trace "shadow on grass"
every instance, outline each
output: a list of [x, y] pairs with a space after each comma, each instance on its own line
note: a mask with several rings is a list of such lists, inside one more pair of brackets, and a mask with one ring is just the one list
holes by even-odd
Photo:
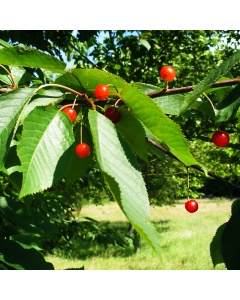
[[[93, 239], [84, 239], [78, 236], [74, 236], [69, 242], [62, 246], [54, 248], [54, 255], [62, 258], [69, 259], [77, 259], [84, 260], [95, 257], [109, 258], [110, 257], [127, 257], [131, 256], [135, 254], [135, 250], [133, 238], [129, 232], [129, 222], [101, 222], [101, 227], [103, 228], [102, 233]], [[166, 232], [169, 228], [168, 223], [169, 223], [168, 219], [163, 221], [153, 222], [153, 226], [154, 225], [158, 233]], [[140, 250], [145, 242], [141, 237], [140, 242]]]

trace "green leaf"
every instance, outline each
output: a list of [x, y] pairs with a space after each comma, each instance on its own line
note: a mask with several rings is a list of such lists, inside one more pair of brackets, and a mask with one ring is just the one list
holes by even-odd
[[24, 110], [22, 115], [21, 118], [22, 120], [26, 118], [27, 116], [35, 107], [44, 106], [51, 105], [49, 104], [55, 105], [62, 101], [64, 99], [64, 95], [61, 91], [57, 90], [39, 90], [38, 94], [34, 95], [34, 96], [32, 99], [32, 100]]
[[139, 121], [150, 130], [157, 140], [165, 144], [168, 149], [181, 161], [188, 166], [198, 163], [192, 156], [189, 150], [186, 138], [183, 135], [179, 126], [168, 118], [150, 97], [146, 95], [138, 88], [136, 88], [134, 84], [127, 84], [123, 79], [108, 72], [94, 69], [75, 69], [71, 72], [74, 74], [67, 73], [61, 76], [56, 81], [61, 84], [72, 84], [69, 86], [82, 92], [85, 91], [91, 97], [97, 84], [102, 83], [112, 85], [111, 90], [110, 97], [114, 97], [115, 89], [116, 88], [122, 99]]
[[75, 90], [82, 93], [86, 91], [85, 90], [83, 87], [79, 78], [73, 74], [74, 69], [73, 71], [67, 72], [60, 76], [55, 80], [55, 83], [58, 84], [66, 86]]
[[149, 201], [144, 181], [141, 174], [127, 158], [118, 137], [117, 132], [113, 123], [101, 114], [96, 111], [90, 110], [88, 116], [94, 144], [96, 156], [101, 170], [113, 196], [128, 219], [139, 233], [153, 248], [158, 253], [160, 252], [159, 237], [154, 227], [150, 222]]
[[24, 121], [22, 137], [18, 149], [18, 155], [22, 164], [23, 178], [23, 182], [19, 197], [39, 192], [48, 188], [58, 181], [65, 174], [69, 160], [69, 155], [72, 151], [71, 146], [74, 142], [74, 136], [72, 130], [72, 124], [67, 115], [58, 110], [54, 107], [48, 106], [50, 107], [38, 107], [33, 110]]
[[[174, 115], [180, 115], [181, 109], [185, 98], [184, 95], [178, 94], [174, 95], [170, 95], [153, 98], [152, 99], [161, 109], [165, 114]], [[212, 107], [208, 101], [203, 102], [202, 100], [198, 98], [191, 108], [203, 112], [203, 113], [208, 115], [211, 117], [215, 117], [215, 114], [212, 108]], [[159, 87], [154, 86], [149, 84], [139, 83], [134, 83], [132, 84], [141, 90], [146, 94], [154, 92], [159, 92]]]
[[24, 69], [25, 68], [15, 66], [11, 66], [10, 69], [12, 75], [14, 79], [15, 84], [19, 86], [20, 86], [34, 79], [34, 77], [28, 72]]
[[56, 79], [56, 83], [68, 86], [80, 92], [85, 92], [91, 97], [93, 96], [95, 88], [98, 84], [102, 83], [106, 84], [110, 84], [109, 88], [111, 92], [116, 93], [116, 87], [120, 91], [125, 83], [125, 82], [121, 77], [117, 76], [105, 71], [94, 69], [73, 69], [72, 71], [64, 74], [65, 75], [60, 76]]
[[52, 264], [48, 262], [46, 262], [43, 256], [37, 250], [33, 249], [24, 249], [21, 245], [14, 241], [2, 239], [0, 239], [0, 260], [9, 266], [17, 270], [54, 270], [54, 268]]
[[203, 101], [199, 98], [195, 103], [194, 102], [191, 108], [199, 111], [204, 113], [206, 115], [210, 117], [215, 119], [215, 111], [212, 106], [209, 102], [210, 101]]
[[[27, 82], [31, 81], [34, 77], [23, 68], [21, 67], [13, 66], [9, 68], [9, 70], [14, 80], [14, 84], [19, 86], [22, 85]], [[0, 68], [0, 81], [1, 81], [8, 85], [12, 86], [13, 84], [12, 80], [7, 72], [2, 68]]]
[[0, 167], [3, 162], [5, 156], [8, 150], [10, 145], [15, 124], [20, 114], [23, 109], [25, 104], [30, 100], [34, 93], [36, 89], [26, 88], [22, 88], [24, 89], [19, 89], [0, 95]]
[[185, 100], [182, 107], [181, 112], [182, 113], [192, 106], [193, 104], [199, 97], [203, 92], [210, 88], [210, 86], [214, 83], [222, 76], [228, 72], [233, 66], [236, 62], [240, 60], [240, 51], [234, 53], [231, 57], [226, 60], [215, 69], [210, 72], [200, 83], [196, 85], [193, 91], [188, 94], [185, 98]]
[[[150, 152], [154, 154], [162, 160], [164, 160], [166, 157], [164, 153], [159, 149], [150, 143], [148, 141], [147, 145], [148, 143], [148, 148], [150, 151]], [[145, 129], [146, 130], [146, 134], [147, 138], [151, 140], [158, 145], [159, 145], [158, 141], [156, 140], [149, 130]]]
[[165, 96], [161, 97], [153, 98], [153, 100], [162, 110], [165, 114], [175, 115], [179, 115], [184, 98], [184, 96], [182, 95], [168, 95], [170, 96]]
[[210, 244], [210, 253], [212, 261], [214, 267], [218, 264], [224, 263], [224, 261], [222, 255], [222, 249], [221, 245], [222, 239], [222, 235], [227, 223], [224, 223], [218, 228]]
[[2, 214], [8, 221], [16, 231], [16, 232], [24, 234], [31, 234], [31, 236], [35, 236], [40, 237], [43, 239], [47, 239], [55, 235], [60, 234], [56, 226], [50, 222], [48, 218], [47, 218], [42, 214], [34, 208], [30, 207], [29, 208], [22, 202], [10, 199], [11, 198], [0, 197], [0, 211]]
[[237, 200], [233, 201], [231, 208], [231, 211], [232, 215], [239, 215], [240, 213], [240, 199], [235, 199]]
[[11, 45], [4, 41], [5, 40], [0, 39], [0, 45], [4, 47], [8, 47], [7, 48], [11, 47]]
[[10, 85], [11, 87], [12, 83], [11, 79], [10, 77], [6, 71], [7, 70], [5, 70], [2, 68], [0, 68], [0, 81], [6, 84], [6, 85]]
[[39, 251], [43, 250], [39, 237], [34, 236], [29, 234], [15, 234], [17, 235], [12, 235], [10, 238], [10, 240], [12, 240], [20, 244], [23, 248], [28, 249], [34, 249]]
[[140, 39], [139, 41], [141, 45], [142, 44], [147, 50], [150, 50], [151, 46], [148, 41], [144, 39]]
[[135, 87], [126, 83], [121, 93], [122, 100], [127, 104], [131, 111], [143, 124], [151, 133], [156, 139], [165, 145], [170, 151], [174, 155], [187, 166], [194, 165], [199, 164], [191, 154], [189, 150], [188, 144], [186, 139], [183, 135], [179, 126], [166, 116], [153, 100], [147, 96]]
[[240, 217], [239, 219], [240, 211], [240, 199], [236, 199], [232, 204], [232, 215], [226, 225], [222, 234], [222, 242], [221, 246], [223, 259], [226, 266], [228, 270], [240, 270], [240, 233], [239, 235], [240, 229]]
[[66, 66], [65, 63], [52, 56], [51, 56], [40, 51], [27, 46], [19, 45], [18, 46], [8, 47], [0, 49], [0, 64], [12, 66], [20, 66], [34, 68], [41, 68], [49, 70], [49, 71], [63, 73]]
[[154, 85], [138, 82], [133, 82], [132, 84], [139, 89], [146, 94], [154, 92], [159, 92], [160, 88]]
[[144, 129], [141, 123], [137, 120], [135, 116], [129, 112], [126, 108], [122, 107], [119, 108], [121, 115], [121, 120], [115, 125], [117, 129], [120, 133], [126, 140], [132, 149], [139, 157], [147, 162], [148, 160], [148, 149], [146, 141], [146, 134]]
[[164, 160], [166, 157], [164, 153], [160, 150], [153, 146], [152, 144], [148, 143], [148, 147], [149, 151], [155, 155], [162, 160]]
[[232, 215], [225, 227], [224, 231], [222, 235], [222, 254], [224, 261], [225, 264], [228, 270], [240, 270], [240, 236], [239, 231], [240, 233], [240, 221], [239, 214], [237, 215]]
[[218, 112], [217, 113], [217, 122], [222, 122], [230, 120], [235, 117], [238, 110], [240, 106], [240, 84], [239, 84], [233, 89], [232, 89], [225, 99], [218, 104], [216, 108], [217, 108]]

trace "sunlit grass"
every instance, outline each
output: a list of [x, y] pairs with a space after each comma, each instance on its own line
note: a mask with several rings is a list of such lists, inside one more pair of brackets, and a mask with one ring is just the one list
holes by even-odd
[[[151, 247], [141, 240], [141, 250], [134, 254], [132, 249], [127, 249], [110, 245], [106, 248], [102, 245], [95, 245], [85, 250], [85, 257], [81, 257], [81, 247], [74, 249], [77, 252], [74, 258], [68, 257], [61, 257], [61, 253], [57, 251], [57, 255], [47, 256], [46, 259], [54, 264], [55, 269], [80, 268], [83, 266], [87, 270], [213, 270], [209, 249], [210, 243], [218, 227], [229, 219], [231, 210], [231, 201], [199, 200], [199, 210], [195, 213], [191, 214], [186, 211], [184, 207], [184, 201], [179, 201], [175, 206], [151, 207], [151, 219], [159, 233], [162, 252], [160, 257], [155, 254]], [[87, 205], [82, 210], [80, 215], [91, 217], [99, 221], [110, 222], [109, 225], [116, 226], [128, 226], [126, 218], [116, 203], [110, 203], [102, 206]], [[221, 264], [214, 269], [225, 269], [225, 265]]]

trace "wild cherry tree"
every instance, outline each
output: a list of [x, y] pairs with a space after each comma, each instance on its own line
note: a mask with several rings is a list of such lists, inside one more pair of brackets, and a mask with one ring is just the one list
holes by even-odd
[[[183, 89], [175, 93], [166, 86], [162, 91], [155, 85], [129, 82], [118, 76], [103, 70], [74, 68], [67, 71], [65, 63], [36, 49], [22, 45], [12, 46], [1, 40], [0, 67], [1, 94], [0, 99], [0, 169], [16, 189], [18, 196], [14, 200], [3, 194], [0, 200], [1, 229], [0, 234], [0, 262], [3, 269], [52, 269], [53, 265], [45, 261], [41, 252], [43, 239], [56, 232], [56, 228], [51, 221], [31, 206], [31, 196], [47, 190], [59, 182], [64, 181], [67, 185], [73, 183], [87, 173], [93, 161], [97, 162], [106, 184], [113, 197], [127, 218], [143, 239], [160, 255], [161, 251], [159, 236], [151, 221], [148, 194], [138, 161], [142, 160], [148, 163], [149, 152], [159, 155], [161, 151], [179, 161], [188, 168], [194, 168], [209, 175], [208, 167], [201, 165], [191, 153], [189, 144], [179, 125], [169, 118], [164, 108], [158, 101], [163, 95], [176, 115], [180, 115], [189, 110], [197, 110], [215, 117], [216, 123], [225, 122], [233, 118], [239, 118], [239, 83], [238, 78], [232, 85], [231, 91], [215, 107], [210, 99], [201, 96], [219, 88], [216, 84], [240, 59], [240, 52], [236, 52], [211, 72], [198, 84], [187, 91]], [[211, 253], [215, 264], [224, 261], [228, 268], [239, 268], [239, 262], [233, 259], [239, 246], [238, 239], [232, 238], [230, 242], [225, 238], [225, 230], [230, 231], [234, 236], [238, 231], [238, 224], [227, 225], [223, 228], [219, 229], [211, 245]], [[166, 83], [174, 79], [175, 71], [170, 65], [161, 76]], [[237, 208], [234, 212], [235, 219]]]

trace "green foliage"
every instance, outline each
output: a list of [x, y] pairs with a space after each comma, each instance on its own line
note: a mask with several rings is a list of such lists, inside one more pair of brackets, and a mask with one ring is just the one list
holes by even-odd
[[224, 98], [224, 100], [218, 103], [217, 108], [218, 112], [217, 113], [217, 122], [223, 122], [231, 120], [235, 118], [238, 110], [240, 106], [240, 84], [238, 84], [235, 88], [230, 91], [228, 95]]
[[60, 101], [64, 100], [64, 95], [61, 91], [57, 90], [51, 90], [47, 89], [49, 90], [40, 90], [32, 97], [31, 101], [24, 109], [21, 116], [21, 119], [24, 120], [33, 109], [34, 111], [34, 108], [42, 106], [47, 106], [51, 104], [53, 105], [57, 105]]
[[226, 226], [226, 223], [224, 223], [218, 228], [215, 235], [214, 236], [210, 245], [210, 250], [213, 266], [216, 267], [216, 265], [223, 263], [224, 263], [223, 256], [222, 258], [221, 245], [222, 245], [221, 241], [222, 235]]
[[3, 239], [2, 241], [1, 239], [0, 250], [0, 260], [3, 264], [5, 267], [6, 265], [11, 268], [9, 269], [24, 270], [52, 270], [54, 269], [52, 264], [48, 262], [45, 261], [42, 255], [40, 255], [38, 251], [34, 249], [27, 249], [23, 248], [20, 244], [10, 240], [7, 240]]
[[75, 137], [74, 143], [72, 146], [72, 151], [73, 151], [72, 155], [68, 154], [67, 165], [67, 170], [65, 174], [66, 183], [69, 184], [74, 183], [77, 179], [81, 178], [86, 174], [87, 174], [90, 164], [91, 165], [93, 158], [93, 152], [91, 151], [90, 155], [83, 160], [79, 160], [78, 156], [74, 153], [76, 145], [80, 142], [81, 138], [79, 133], [82, 132], [82, 137], [84, 142], [87, 143], [93, 150], [93, 145], [91, 135], [88, 127], [84, 126], [81, 131], [81, 127], [80, 124], [76, 124], [73, 129], [74, 135], [74, 139]]
[[53, 235], [59, 234], [57, 228], [42, 214], [35, 209], [28, 210], [28, 207], [22, 203], [8, 198], [0, 197], [0, 262], [8, 269], [22, 269], [35, 270], [44, 269], [42, 270], [54, 269], [51, 263], [46, 262], [41, 253], [44, 241], [48, 240]]
[[[112, 198], [116, 200], [125, 215], [139, 233], [158, 254], [161, 252], [158, 233], [150, 220], [149, 207], [151, 202], [158, 205], [163, 198], [169, 199], [164, 192], [174, 186], [171, 198], [187, 196], [189, 192], [186, 186], [186, 168], [197, 166], [203, 167], [207, 159], [203, 159], [207, 146], [198, 147], [195, 143], [197, 138], [209, 142], [217, 124], [222, 128], [231, 128], [231, 146], [219, 155], [221, 148], [218, 152], [218, 158], [222, 164], [228, 164], [232, 167], [222, 175], [237, 179], [239, 161], [236, 152], [239, 148], [238, 130], [239, 120], [239, 86], [225, 90], [221, 88], [211, 89], [211, 85], [224, 76], [231, 76], [230, 71], [236, 74], [235, 66], [240, 60], [239, 50], [234, 52], [222, 61], [223, 57], [216, 50], [214, 56], [208, 48], [225, 35], [223, 34], [207, 45], [206, 40], [214, 36], [215, 31], [204, 32], [156, 31], [131, 32], [125, 37], [123, 31], [108, 31], [109, 39], [105, 47], [94, 48], [92, 52], [96, 59], [98, 67], [108, 66], [106, 71], [95, 68], [88, 58], [69, 71], [65, 70], [66, 64], [54, 57], [28, 46], [18, 45], [8, 47], [6, 43], [1, 42], [0, 55], [0, 81], [1, 85], [0, 106], [0, 169], [3, 182], [7, 182], [7, 189], [3, 189], [2, 194], [12, 201], [24, 201], [28, 211], [23, 210], [24, 219], [28, 221], [27, 212], [31, 217], [37, 204], [38, 213], [47, 215], [49, 222], [54, 223], [62, 238], [56, 232], [46, 241], [51, 249], [58, 243], [66, 246], [80, 229], [73, 216], [73, 203], [66, 202], [66, 197], [52, 195], [47, 199], [42, 193], [63, 184], [70, 191], [72, 186], [79, 198], [74, 204], [81, 203], [87, 195], [93, 200], [108, 190]], [[30, 265], [21, 260], [27, 252], [38, 263], [31, 268], [51, 268], [50, 264], [45, 263], [41, 251], [46, 247], [30, 229], [24, 228], [26, 234], [21, 231], [10, 232], [3, 226], [2, 233], [3, 245], [0, 252], [3, 267], [28, 269]], [[178, 79], [170, 84], [193, 82], [197, 83], [193, 91], [185, 95], [172, 95], [153, 99], [147, 94], [162, 89], [158, 73], [159, 67], [167, 62], [177, 68]], [[85, 45], [78, 32], [79, 42], [69, 31], [63, 32], [59, 31], [59, 36], [65, 38], [72, 52], [66, 54], [77, 59], [77, 51], [84, 57], [83, 52], [96, 41], [97, 30], [87, 34]], [[103, 112], [108, 105], [118, 105], [122, 116], [120, 122], [115, 125], [104, 116]], [[94, 89], [100, 83], [109, 84], [110, 95], [106, 101], [97, 101], [94, 96]], [[90, 145], [91, 153], [86, 159], [80, 159], [75, 152], [75, 146], [83, 141]], [[61, 110], [63, 105], [76, 105], [78, 116], [73, 124]], [[12, 244], [20, 252], [19, 262], [13, 261], [12, 254], [5, 261], [4, 254]], [[204, 184], [195, 174], [192, 178], [193, 187], [190, 191], [197, 195]], [[93, 222], [88, 224], [91, 229], [85, 238], [93, 238], [103, 231]], [[198, 68], [198, 73], [185, 79], [186, 70], [180, 64]], [[49, 49], [56, 51], [61, 58], [59, 49], [65, 49], [64, 41], [61, 45], [57, 38]], [[172, 55], [177, 54], [185, 42], [185, 52], [172, 60], [167, 53], [172, 46]], [[232, 268], [232, 261], [228, 262], [230, 249], [226, 247], [222, 252], [224, 261]], [[169, 156], [177, 160], [172, 164], [160, 152], [161, 146]], [[234, 234], [236, 225], [235, 220], [224, 229]], [[200, 65], [205, 60], [212, 69], [206, 77], [206, 70]], [[156, 148], [146, 143], [148, 137], [160, 147]], [[220, 260], [219, 249], [215, 251], [217, 258], [213, 260], [215, 265]], [[83, 196], [77, 189], [76, 181], [84, 190]], [[14, 217], [18, 221], [17, 207], [13, 206]], [[93, 182], [88, 194], [86, 182]], [[164, 185], [167, 176], [171, 176], [171, 180]], [[115, 237], [120, 245], [124, 239]], [[3, 200], [2, 211], [2, 221], [5, 207]], [[177, 39], [179, 50], [173, 46]], [[10, 183], [15, 189], [15, 194], [10, 188]], [[215, 248], [219, 247], [219, 240], [217, 236], [217, 242]], [[28, 32], [26, 40], [32, 35]], [[238, 244], [232, 245], [238, 250]]]
[[159, 238], [154, 228], [150, 222], [149, 207], [147, 192], [141, 174], [137, 168], [134, 161], [132, 161], [130, 157], [126, 157], [124, 148], [119, 141], [117, 133], [112, 122], [100, 114], [90, 110], [89, 113], [89, 120], [95, 148], [97, 159], [101, 170], [113, 196], [129, 220], [138, 231], [151, 245], [158, 254], [160, 252], [159, 245]]
[[239, 252], [240, 250], [240, 243], [239, 228], [240, 224], [239, 220], [240, 206], [240, 198], [232, 203], [232, 214], [229, 220], [218, 228], [216, 233], [211, 243], [210, 249], [211, 251], [211, 255], [213, 262], [214, 266], [220, 263], [225, 263], [228, 270], [239, 270], [240, 266]]
[[222, 76], [226, 74], [233, 66], [234, 64], [240, 60], [240, 51], [236, 52], [219, 66], [215, 69], [210, 72], [201, 82], [196, 85], [193, 92], [188, 94], [185, 98], [185, 100], [181, 109], [181, 113], [182, 113], [188, 109], [198, 98], [201, 94], [205, 91]]
[[34, 89], [30, 88], [22, 88], [24, 89], [19, 89], [11, 92], [7, 94], [0, 95], [0, 116], [1, 120], [0, 129], [0, 143], [1, 147], [0, 162], [0, 166], [4, 165], [3, 164], [3, 160], [6, 156], [6, 152], [7, 152], [11, 143], [12, 135], [17, 121], [20, 114], [23, 109], [25, 104], [30, 100], [34, 93]]
[[144, 128], [137, 118], [125, 107], [120, 107], [121, 118], [121, 122], [116, 123], [116, 129], [127, 142], [131, 148], [134, 153], [141, 159], [147, 162], [148, 160], [148, 151], [147, 144], [145, 138], [146, 138], [146, 134]]
[[158, 106], [147, 96], [133, 86], [126, 85], [123, 90], [121, 94], [122, 99], [127, 105], [130, 109], [157, 140], [164, 144], [175, 156], [187, 166], [198, 164], [196, 160], [192, 157], [190, 151], [189, 153], [187, 142], [185, 138], [182, 134], [180, 128], [164, 114]]
[[21, 45], [18, 46], [10, 47], [0, 49], [0, 60], [2, 64], [6, 65], [15, 66], [19, 66], [35, 68], [43, 68], [53, 72], [61, 72], [65, 69], [66, 65], [62, 62], [57, 59], [56, 58], [41, 52], [32, 48]]
[[[27, 195], [41, 191], [50, 187], [60, 179], [65, 173], [68, 165], [69, 157], [74, 151], [73, 147], [71, 147], [74, 141], [74, 137], [71, 126], [70, 121], [67, 116], [53, 107], [50, 106], [45, 108], [40, 107], [34, 109], [24, 121], [23, 126], [23, 133], [18, 148], [18, 155], [21, 161], [23, 176], [22, 188], [19, 195], [20, 198]], [[38, 129], [36, 132], [36, 125]]]

